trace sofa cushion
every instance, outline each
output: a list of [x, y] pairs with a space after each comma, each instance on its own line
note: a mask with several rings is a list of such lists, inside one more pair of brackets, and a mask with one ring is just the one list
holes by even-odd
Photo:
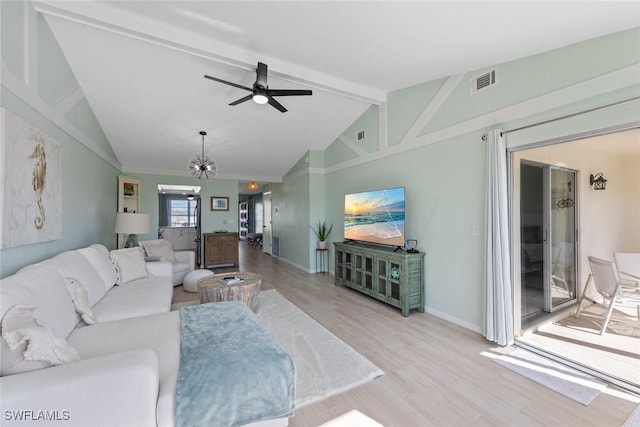
[[56, 270], [42, 263], [27, 266], [14, 275], [2, 280], [1, 293], [2, 316], [14, 305], [37, 305], [34, 316], [48, 326], [56, 336], [66, 338], [74, 328], [78, 320], [73, 303], [62, 278]]
[[64, 278], [64, 281], [73, 303], [77, 312], [85, 323], [90, 324], [95, 324], [96, 321], [87, 297], [87, 292], [79, 281], [73, 278]]
[[[174, 426], [174, 402], [180, 355], [180, 316], [178, 311], [174, 311], [155, 315], [98, 324], [82, 328], [75, 329], [68, 338], [68, 342], [78, 351], [82, 359], [90, 358], [118, 352], [140, 349], [151, 349], [158, 355], [159, 365], [159, 386], [157, 408], [157, 423], [158, 427]], [[117, 286], [113, 291], [121, 289]]]
[[144, 242], [143, 246], [147, 256], [150, 257], [160, 257], [164, 260], [172, 262], [176, 262], [176, 257], [174, 252], [169, 241], [161, 239], [157, 240]]
[[173, 294], [173, 286], [170, 277], [151, 277], [130, 282], [123, 286], [117, 286], [111, 289], [99, 303], [92, 307], [95, 318], [98, 323], [107, 322], [134, 317], [143, 316], [170, 311], [171, 301]]
[[49, 266], [55, 268], [59, 273], [61, 277], [72, 277], [80, 281], [87, 292], [90, 305], [93, 305], [104, 296], [106, 290], [102, 280], [98, 272], [85, 256], [84, 256], [77, 250], [72, 250], [61, 253], [37, 264]]
[[105, 291], [107, 291], [115, 285], [117, 280], [117, 272], [109, 256], [109, 250], [104, 246], [99, 244], [95, 244], [88, 247], [77, 250], [87, 259], [96, 270], [101, 278], [105, 286]]
[[176, 262], [172, 263], [172, 269], [174, 274], [180, 272], [188, 272], [194, 269], [193, 265], [191, 262], [187, 261], [178, 261], [180, 262]]
[[[16, 274], [0, 280], [0, 319], [15, 305], [35, 305], [34, 316], [49, 328], [56, 337], [66, 338], [73, 329], [78, 319], [73, 304], [64, 284], [63, 279], [55, 269], [42, 265], [33, 265], [20, 271]], [[14, 350], [10, 349], [4, 339], [0, 342], [1, 352], [0, 363], [0, 375], [6, 375], [5, 370], [12, 366], [18, 358], [22, 358], [26, 345], [21, 346]], [[37, 367], [44, 367], [40, 363]]]
[[143, 254], [142, 250], [138, 247], [115, 250], [110, 251], [110, 257], [117, 270], [118, 278], [116, 284], [121, 285], [126, 284], [133, 281], [144, 278], [149, 276]]
[[7, 311], [2, 320], [2, 336], [12, 353], [6, 361], [3, 354], [3, 375], [10, 375], [79, 360], [79, 354], [63, 339], [54, 335], [42, 322], [34, 318], [33, 312], [38, 308], [34, 305], [15, 305]]

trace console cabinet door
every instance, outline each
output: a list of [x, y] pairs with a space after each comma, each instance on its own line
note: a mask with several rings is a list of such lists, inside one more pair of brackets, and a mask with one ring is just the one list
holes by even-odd
[[214, 266], [239, 266], [238, 243], [238, 233], [204, 233], [204, 249], [205, 267]]
[[222, 241], [214, 234], [205, 234], [204, 251], [205, 249], [205, 267], [221, 264], [223, 259], [222, 250]]

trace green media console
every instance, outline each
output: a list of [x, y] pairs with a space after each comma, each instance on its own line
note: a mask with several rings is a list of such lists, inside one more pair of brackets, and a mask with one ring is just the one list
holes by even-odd
[[416, 309], [420, 312], [424, 312], [424, 253], [409, 253], [403, 250], [394, 251], [392, 247], [379, 246], [353, 242], [335, 242], [335, 284], [349, 287], [384, 302], [401, 309], [403, 316], [408, 316], [411, 309]]

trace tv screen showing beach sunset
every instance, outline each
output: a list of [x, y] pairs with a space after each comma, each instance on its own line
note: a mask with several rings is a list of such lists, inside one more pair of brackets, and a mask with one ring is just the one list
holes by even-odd
[[405, 187], [392, 188], [345, 195], [344, 239], [356, 240], [388, 245], [404, 247], [405, 237], [404, 232], [405, 210]]

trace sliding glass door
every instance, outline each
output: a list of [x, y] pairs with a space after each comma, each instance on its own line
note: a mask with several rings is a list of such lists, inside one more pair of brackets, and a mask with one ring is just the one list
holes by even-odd
[[576, 171], [523, 160], [520, 169], [520, 192], [521, 288], [521, 315], [523, 324], [573, 302], [576, 297], [576, 206], [577, 202], [576, 187]]
[[549, 166], [550, 209], [549, 222], [549, 234], [550, 238], [548, 254], [549, 258], [549, 268], [547, 273], [549, 290], [546, 300], [548, 311], [552, 311], [576, 299], [576, 236], [577, 232], [576, 219], [576, 172], [572, 170]]

